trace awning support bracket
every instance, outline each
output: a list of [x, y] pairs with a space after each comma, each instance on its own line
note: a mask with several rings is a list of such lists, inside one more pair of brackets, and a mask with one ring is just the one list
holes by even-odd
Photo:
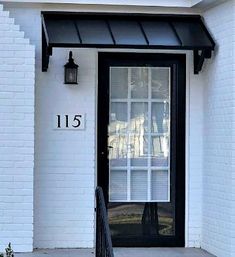
[[49, 59], [51, 55], [52, 57], [52, 46], [51, 48], [48, 44], [49, 38], [48, 40], [48, 35], [46, 34], [46, 30], [44, 20], [43, 18], [42, 27], [42, 72], [46, 72], [48, 70], [49, 64]]
[[204, 49], [202, 50], [194, 50], [194, 74], [199, 74], [199, 73], [202, 69], [203, 64], [205, 59], [211, 58], [212, 52], [211, 50]]
[[48, 49], [45, 37], [44, 29], [42, 32], [42, 72], [46, 72], [48, 68], [49, 64], [49, 56], [48, 52], [47, 48]]

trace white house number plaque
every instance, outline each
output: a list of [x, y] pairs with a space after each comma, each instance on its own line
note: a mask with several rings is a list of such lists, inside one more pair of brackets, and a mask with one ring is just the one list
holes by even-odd
[[81, 114], [55, 114], [54, 117], [54, 129], [61, 130], [81, 130], [85, 129], [85, 115], [80, 113]]

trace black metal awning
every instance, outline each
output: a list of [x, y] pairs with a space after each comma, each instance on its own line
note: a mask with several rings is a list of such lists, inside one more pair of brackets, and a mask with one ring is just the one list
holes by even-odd
[[146, 49], [165, 49], [194, 50], [194, 70], [195, 74], [199, 73], [202, 67], [205, 58], [210, 58], [212, 50], [214, 50], [215, 44], [203, 22], [201, 16], [197, 15], [156, 15], [104, 13], [83, 13], [53, 12], [42, 12], [42, 70], [47, 71], [49, 62], [49, 58], [52, 53], [53, 47], [75, 47], [106, 48], [123, 48]]

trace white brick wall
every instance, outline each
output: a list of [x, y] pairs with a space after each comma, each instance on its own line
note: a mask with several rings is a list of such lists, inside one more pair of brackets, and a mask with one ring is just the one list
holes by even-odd
[[188, 117], [187, 124], [188, 122], [188, 131], [186, 136], [188, 143], [188, 149], [186, 158], [186, 162], [188, 165], [188, 184], [186, 185], [188, 188], [188, 197], [187, 201], [186, 206], [188, 206], [188, 228], [187, 243], [186, 241], [188, 247], [201, 247], [201, 226], [202, 204], [202, 155], [203, 139], [202, 135], [203, 131], [203, 83], [201, 74], [197, 75], [193, 75], [193, 55], [191, 52], [191, 61], [188, 65], [190, 70], [189, 83], [188, 95], [187, 100], [189, 103], [187, 107]]
[[203, 183], [203, 212], [202, 235], [202, 247], [213, 253], [219, 257], [235, 257], [235, 244], [234, 240], [235, 236], [235, 215], [234, 217], [235, 201], [234, 193], [235, 165], [234, 152], [235, 146], [234, 142], [235, 98], [235, 85], [234, 81], [235, 75], [235, 68], [234, 70], [235, 58], [234, 51], [235, 47], [234, 43], [235, 29], [235, 1], [227, 1], [227, 2], [211, 9], [205, 12], [205, 19], [217, 43], [217, 48], [214, 58], [207, 64], [207, 68], [204, 72], [205, 85], [204, 88], [204, 160]]
[[[232, 155], [232, 188], [231, 193], [232, 191], [231, 198], [232, 202], [231, 203], [231, 210], [232, 208], [231, 217], [231, 234], [232, 232], [231, 239], [231, 256], [234, 257], [235, 257], [235, 146], [234, 142], [235, 134], [235, 124], [234, 119], [235, 121], [235, 117], [233, 114], [233, 123], [232, 128], [233, 134], [232, 132], [233, 138], [233, 144], [231, 149]], [[233, 49], [232, 52], [232, 57], [233, 55], [232, 62], [232, 67], [233, 77], [232, 81], [233, 89], [233, 108], [235, 105], [235, 1], [233, 1], [233, 18], [234, 20], [232, 28], [231, 28], [233, 32], [232, 44], [231, 44]], [[234, 112], [234, 107], [233, 110]]]
[[[74, 57], [79, 66], [79, 86], [69, 86], [63, 84], [64, 74], [63, 65], [67, 62], [69, 49], [53, 49], [53, 55], [50, 59], [49, 71], [45, 73], [41, 73], [41, 8], [37, 6], [36, 8], [9, 8], [12, 17], [15, 17], [17, 22], [22, 27], [32, 43], [36, 44], [36, 81], [35, 102], [36, 106], [35, 111], [35, 172], [34, 183], [35, 187], [34, 194], [34, 240], [33, 244], [34, 248], [61, 248], [90, 247], [94, 247], [94, 201], [95, 179], [95, 152], [96, 148], [95, 141], [95, 132], [96, 84], [96, 59], [97, 51], [90, 49], [73, 50]], [[78, 113], [76, 112], [86, 113], [86, 129], [83, 131], [59, 131], [53, 130], [53, 114]], [[30, 18], [31, 22], [27, 23]]]
[[9, 18], [9, 12], [3, 10], [3, 6], [0, 4], [0, 251], [4, 250], [8, 242], [12, 242], [15, 251], [32, 251], [33, 229], [33, 176], [34, 154], [34, 47], [29, 44], [29, 40], [24, 38], [24, 32], [20, 31], [18, 25], [15, 25], [13, 18]]
[[[69, 49], [57, 49], [53, 50], [53, 56], [50, 60], [50, 65], [47, 73], [41, 73], [41, 28], [40, 7], [35, 8], [23, 8], [10, 9], [11, 16], [16, 17], [17, 21], [24, 29], [27, 35], [36, 46], [36, 113], [35, 118], [36, 124], [35, 135], [35, 184], [34, 197], [35, 201], [34, 208], [34, 239], [33, 246], [37, 248], [74, 247], [94, 247], [94, 200], [95, 178], [95, 132], [96, 78], [96, 61], [97, 51], [89, 49], [73, 50], [75, 60], [79, 63], [79, 87], [67, 86], [63, 84], [63, 65], [67, 62]], [[69, 131], [59, 131], [53, 130], [53, 114], [68, 113], [78, 113], [76, 112], [86, 113], [86, 130], [77, 132]], [[27, 23], [30, 18], [31, 22]]]
[[[69, 49], [56, 49], [53, 54], [48, 72], [40, 75], [40, 80], [38, 80], [36, 92], [36, 122], [35, 175], [35, 222], [34, 247], [45, 248], [64, 247], [93, 247], [94, 243], [94, 214], [95, 156], [95, 106], [96, 50], [74, 50], [74, 57], [79, 65], [79, 86], [69, 86], [63, 84], [63, 76], [64, 74], [63, 65], [67, 62]], [[53, 114], [67, 114], [73, 114], [86, 113], [86, 126], [84, 131], [63, 131], [53, 130]], [[42, 73], [38, 70], [38, 74]]]
[[[96, 152], [95, 140], [96, 122], [96, 100], [97, 50], [87, 49], [74, 49], [75, 58], [79, 65], [79, 85], [75, 87], [70, 87], [63, 84], [63, 66], [67, 60], [68, 49], [55, 49], [51, 58], [48, 73], [41, 73], [41, 27], [40, 14], [41, 10], [57, 10], [61, 9], [71, 11], [68, 7], [58, 5], [50, 7], [46, 5], [8, 5], [7, 8], [16, 20], [32, 43], [36, 45], [36, 96], [35, 179], [34, 197], [35, 201], [34, 226], [34, 247], [92, 247], [94, 243], [94, 186], [96, 179], [96, 168], [95, 164]], [[186, 245], [192, 247], [199, 247], [201, 238], [201, 212], [202, 182], [202, 129], [203, 113], [202, 109], [203, 89], [200, 76], [193, 75], [193, 63], [191, 52], [188, 56], [187, 85], [187, 183]], [[87, 116], [87, 125], [86, 130], [77, 132], [67, 131], [60, 132], [52, 129], [52, 113], [66, 113], [85, 112]], [[186, 11], [179, 9], [175, 10], [167, 9], [163, 11], [183, 13]], [[81, 11], [80, 6], [72, 10]], [[156, 12], [163, 12], [162, 9], [155, 9]], [[124, 7], [118, 11], [127, 11]], [[128, 11], [138, 12], [134, 8]], [[92, 11], [96, 10], [90, 7]], [[89, 11], [88, 7], [84, 8]]]

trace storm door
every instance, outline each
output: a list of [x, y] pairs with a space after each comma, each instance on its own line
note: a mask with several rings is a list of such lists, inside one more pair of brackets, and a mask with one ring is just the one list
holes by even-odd
[[121, 54], [117, 55], [99, 54], [98, 119], [98, 184], [104, 189], [113, 244], [117, 246], [184, 246], [184, 173], [185, 97], [185, 72], [184, 55], [166, 55]]

